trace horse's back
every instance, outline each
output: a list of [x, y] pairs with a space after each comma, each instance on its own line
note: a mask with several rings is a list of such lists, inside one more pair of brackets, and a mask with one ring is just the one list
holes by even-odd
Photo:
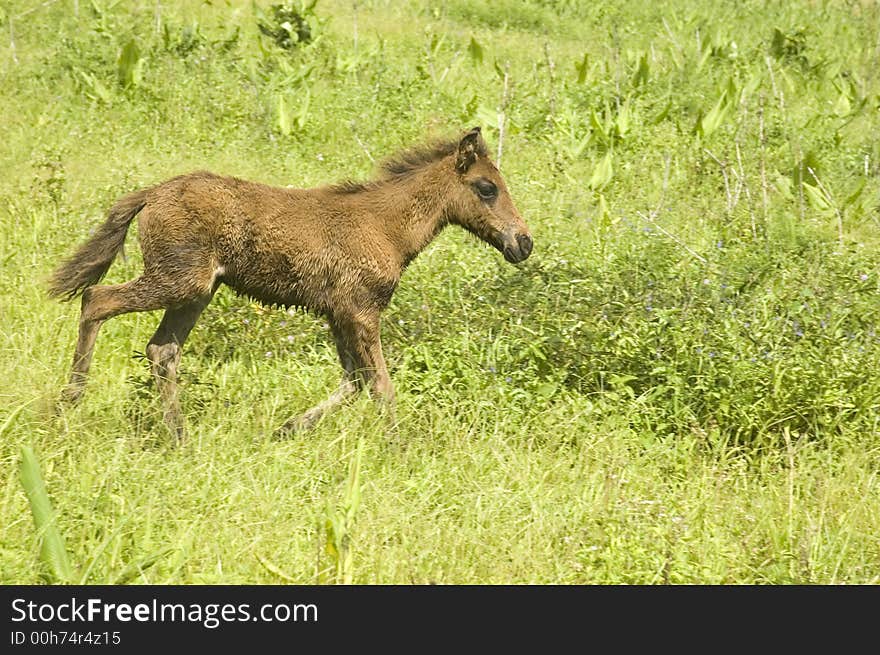
[[344, 304], [367, 292], [364, 287], [367, 281], [382, 278], [382, 284], [396, 284], [396, 278], [379, 272], [370, 244], [376, 246], [377, 238], [365, 239], [363, 235], [372, 211], [358, 206], [356, 199], [325, 188], [299, 189], [276, 187], [204, 171], [199, 171], [171, 179], [148, 190], [146, 205], [139, 218], [139, 234], [146, 267], [160, 267], [176, 276], [188, 269], [199, 269], [237, 291], [268, 304], [299, 305], [322, 311]]

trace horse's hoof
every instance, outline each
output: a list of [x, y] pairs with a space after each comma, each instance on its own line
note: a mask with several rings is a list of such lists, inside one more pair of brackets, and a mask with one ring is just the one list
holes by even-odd
[[78, 403], [82, 397], [84, 390], [82, 387], [76, 386], [67, 386], [62, 392], [59, 398], [57, 405], [63, 407], [63, 406], [74, 405]]
[[69, 387], [64, 389], [54, 404], [53, 411], [54, 415], [59, 416], [63, 414], [65, 410], [77, 404], [83, 395], [83, 390], [80, 388], [71, 388]]
[[289, 420], [274, 430], [272, 436], [276, 440], [285, 440], [294, 437], [301, 429], [298, 425], [298, 421], [294, 420]]
[[288, 420], [274, 431], [273, 437], [277, 439], [288, 439], [311, 429], [318, 420], [304, 416], [296, 418], [292, 418]]

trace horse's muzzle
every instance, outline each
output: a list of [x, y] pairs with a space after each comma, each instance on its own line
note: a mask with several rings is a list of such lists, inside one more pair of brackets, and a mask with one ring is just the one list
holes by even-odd
[[533, 247], [533, 242], [531, 237], [527, 234], [519, 234], [504, 246], [502, 251], [503, 255], [508, 262], [514, 264], [519, 263], [528, 258], [532, 251]]

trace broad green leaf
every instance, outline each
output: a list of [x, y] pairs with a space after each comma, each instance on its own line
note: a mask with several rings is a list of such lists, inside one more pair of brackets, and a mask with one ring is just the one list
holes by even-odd
[[612, 219], [607, 201], [604, 195], [600, 193], [598, 196], [598, 223], [602, 230], [606, 230], [617, 221], [612, 220]]
[[90, 98], [99, 100], [107, 104], [111, 104], [113, 96], [110, 90], [95, 76], [80, 70], [78, 73], [87, 90], [87, 94]]
[[629, 131], [632, 111], [631, 111], [629, 102], [625, 102], [620, 108], [615, 120], [614, 126], [617, 136], [621, 138], [625, 137]]
[[772, 183], [777, 192], [779, 192], [785, 199], [790, 200], [794, 198], [793, 187], [793, 183], [791, 178], [776, 171], [772, 174]]
[[611, 180], [613, 176], [612, 152], [610, 149], [599, 162], [596, 166], [590, 179], [588, 185], [592, 190], [600, 190], [606, 186]]
[[574, 159], [580, 158], [592, 139], [592, 134], [588, 132], [580, 139], [575, 138], [571, 146], [568, 148], [570, 156]]
[[660, 123], [665, 120], [668, 116], [672, 108], [672, 102], [671, 97], [666, 103], [662, 110], [655, 116], [651, 119], [651, 123], [655, 125]]
[[698, 131], [703, 137], [707, 138], [718, 129], [723, 122], [728, 112], [730, 105], [728, 93], [726, 88], [710, 111], [701, 118], [698, 125]]
[[742, 93], [744, 94], [744, 97], [750, 97], [760, 86], [763, 80], [762, 74], [758, 72], [750, 75], [743, 87]]
[[133, 38], [122, 49], [117, 61], [117, 71], [120, 84], [124, 87], [135, 87], [139, 85], [141, 80], [141, 65], [142, 61], [140, 51]]
[[307, 88], [304, 96], [301, 102], [296, 118], [296, 127], [300, 130], [304, 129], [307, 121], [309, 112], [311, 97], [310, 89]]
[[740, 92], [733, 77], [732, 76], [728, 78], [727, 83], [725, 89], [727, 96], [727, 101], [730, 105], [734, 105], [738, 103], [740, 99]]
[[639, 59], [638, 65], [633, 78], [633, 86], [637, 88], [648, 83], [650, 74], [650, 66], [648, 62], [648, 57], [647, 53], [643, 53]]
[[277, 102], [278, 126], [280, 132], [285, 136], [290, 135], [292, 128], [292, 124], [289, 110], [287, 104], [283, 95], [279, 93]]
[[468, 46], [468, 50], [471, 60], [474, 64], [482, 64], [484, 56], [483, 48], [472, 35]]
[[588, 54], [585, 53], [581, 62], [579, 63], [575, 62], [575, 66], [577, 73], [577, 81], [580, 85], [586, 81], [588, 69]]
[[609, 132], [604, 123], [600, 119], [595, 110], [592, 110], [590, 117], [590, 125], [595, 135], [603, 142], [607, 142], [609, 138]]
[[823, 213], [832, 211], [834, 207], [831, 199], [821, 188], [805, 182], [802, 185], [809, 205], [814, 209]]
[[834, 113], [838, 116], [843, 117], [849, 115], [852, 110], [851, 104], [849, 98], [844, 94], [840, 94], [833, 108]]
[[778, 28], [774, 28], [774, 30], [771, 42], [771, 54], [777, 59], [781, 59], [785, 54], [786, 38], [783, 32]]
[[711, 55], [711, 47], [708, 46], [708, 44], [704, 43], [701, 50], [700, 55], [696, 68], [697, 72], [701, 71], [701, 70], [708, 60]]
[[475, 116], [479, 106], [479, 99], [478, 95], [474, 94], [469, 101], [465, 104], [464, 111], [465, 115], [465, 119], [469, 121]]
[[498, 111], [481, 104], [477, 107], [476, 116], [478, 123], [482, 125], [484, 129], [497, 129], [499, 122], [499, 116]]
[[847, 207], [856, 203], [860, 197], [866, 185], [866, 179], [862, 178], [856, 185], [855, 189], [846, 197], [843, 203], [843, 207]]
[[556, 393], [557, 387], [556, 383], [546, 382], [539, 385], [536, 390], [537, 395], [545, 399], [549, 399], [551, 397]]

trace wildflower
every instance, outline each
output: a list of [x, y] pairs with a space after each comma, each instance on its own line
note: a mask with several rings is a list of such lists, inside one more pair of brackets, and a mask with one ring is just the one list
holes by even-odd
[[868, 275], [867, 273], [863, 273], [859, 275], [859, 279], [864, 282], [865, 281], [867, 281], [869, 276]]
[[273, 356], [273, 352], [271, 351], [267, 351], [265, 354], [266, 358], [272, 358]]
[[286, 341], [289, 343], [294, 343], [295, 341], [296, 340], [294, 335], [287, 335], [286, 337]]

